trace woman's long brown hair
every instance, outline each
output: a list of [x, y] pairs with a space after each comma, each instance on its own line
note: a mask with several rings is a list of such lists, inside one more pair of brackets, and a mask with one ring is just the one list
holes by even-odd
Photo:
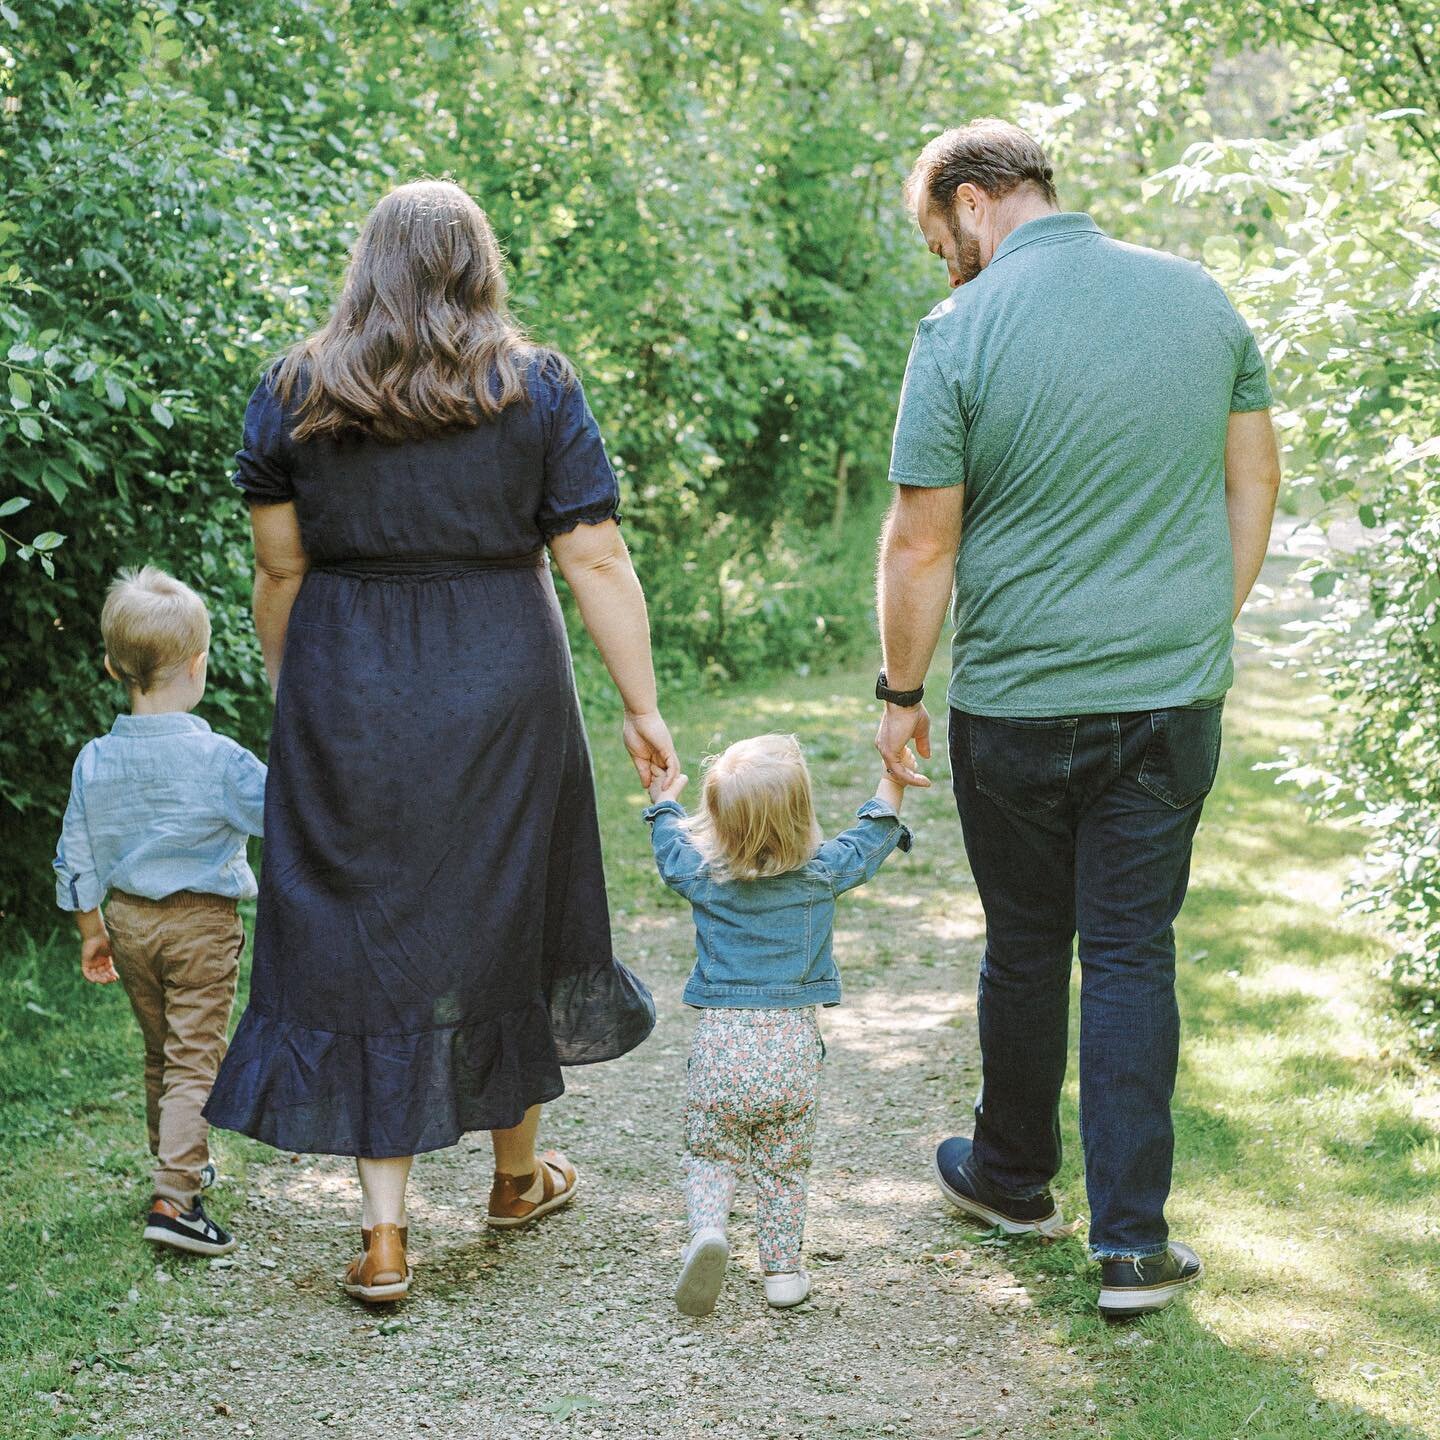
[[564, 357], [534, 345], [510, 315], [500, 248], [484, 212], [460, 187], [447, 181], [423, 180], [401, 186], [384, 197], [369, 214], [352, 255], [339, 300], [325, 325], [287, 352], [273, 380], [280, 400], [295, 413], [294, 439], [364, 435], [386, 441], [420, 438], [495, 417], [511, 404], [528, 401], [525, 367], [538, 358], [554, 376], [569, 382], [574, 372]]

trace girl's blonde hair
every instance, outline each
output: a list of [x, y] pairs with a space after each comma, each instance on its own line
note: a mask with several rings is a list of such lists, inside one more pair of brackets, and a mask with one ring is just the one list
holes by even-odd
[[753, 880], [794, 871], [813, 858], [823, 839], [815, 813], [810, 774], [798, 742], [792, 735], [768, 734], [736, 742], [709, 763], [702, 784], [700, 811], [685, 822], [685, 829], [718, 880]]
[[369, 214], [350, 260], [339, 301], [324, 326], [288, 351], [275, 375], [279, 399], [295, 408], [295, 440], [363, 434], [384, 441], [415, 439], [494, 418], [510, 405], [529, 400], [524, 370], [533, 359], [562, 383], [571, 384], [575, 373], [565, 357], [532, 344], [509, 312], [501, 249], [484, 211], [462, 188], [448, 181], [428, 179], [401, 185], [382, 198]]

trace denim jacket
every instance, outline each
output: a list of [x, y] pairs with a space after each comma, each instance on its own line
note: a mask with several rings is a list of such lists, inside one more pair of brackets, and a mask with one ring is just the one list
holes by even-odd
[[718, 881], [679, 825], [687, 812], [674, 800], [664, 800], [645, 810], [660, 877], [691, 903], [696, 929], [697, 961], [682, 996], [685, 1003], [702, 1008], [786, 1008], [840, 1003], [840, 980], [831, 950], [836, 896], [871, 879], [894, 849], [910, 850], [911, 834], [888, 805], [873, 797], [857, 811], [858, 823], [822, 845], [812, 860], [794, 871], [750, 881]]
[[110, 887], [156, 901], [183, 890], [239, 899], [254, 898], [258, 888], [247, 859], [247, 837], [261, 834], [266, 766], [234, 740], [215, 734], [204, 720], [185, 712], [118, 716], [110, 733], [88, 742], [75, 761], [71, 792], [55, 862], [57, 905], [68, 912], [97, 909]]

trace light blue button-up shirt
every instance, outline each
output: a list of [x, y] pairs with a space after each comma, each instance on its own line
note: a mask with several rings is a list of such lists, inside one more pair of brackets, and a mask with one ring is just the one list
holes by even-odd
[[156, 901], [183, 890], [245, 900], [257, 894], [256, 879], [247, 861], [247, 837], [262, 834], [266, 766], [237, 742], [213, 732], [204, 720], [184, 712], [118, 716], [110, 733], [88, 742], [74, 764], [71, 792], [55, 861], [57, 905], [68, 912], [96, 910], [111, 887]]

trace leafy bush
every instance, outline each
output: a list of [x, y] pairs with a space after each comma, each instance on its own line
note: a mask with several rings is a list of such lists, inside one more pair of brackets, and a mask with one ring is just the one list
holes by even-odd
[[0, 913], [51, 914], [47, 868], [74, 751], [108, 724], [122, 696], [102, 676], [96, 620], [106, 581], [120, 565], [149, 561], [175, 570], [206, 594], [216, 625], [207, 718], [261, 749], [269, 712], [248, 615], [249, 563], [245, 514], [226, 481], [245, 399], [264, 362], [323, 315], [360, 217], [389, 185], [425, 173], [451, 174], [482, 201], [508, 248], [519, 315], [578, 362], [623, 480], [628, 533], [651, 598], [658, 660], [670, 675], [731, 677], [776, 664], [814, 664], [867, 632], [871, 565], [844, 521], [852, 503], [881, 491], [893, 404], [913, 323], [942, 292], [940, 278], [897, 205], [899, 173], [924, 132], [918, 85], [986, 109], [999, 92], [981, 76], [994, 47], [977, 18], [972, 48], [955, 44], [955, 13], [881, 0], [851, 14], [737, 0], [696, 7], [640, 0], [605, 7], [419, 0], [387, 6], [296, 5], [287, 0], [38, 0], [0, 10], [0, 367], [0, 444], [5, 456], [0, 597], [9, 626], [0, 657]]
[[1359, 539], [1335, 544], [1304, 570], [1326, 610], [1321, 621], [1301, 627], [1298, 659], [1324, 681], [1336, 703], [1319, 756], [1292, 756], [1287, 778], [1305, 784], [1323, 813], [1354, 816], [1369, 832], [1368, 865], [1356, 883], [1356, 904], [1385, 917], [1397, 940], [1391, 972], [1416, 1010], [1425, 1039], [1440, 1041], [1440, 556], [1440, 209], [1435, 176], [1405, 158], [1396, 142], [1399, 117], [1348, 125], [1300, 143], [1266, 142], [1198, 146], [1166, 176], [1179, 199], [1206, 192], [1225, 198], [1238, 219], [1258, 231], [1245, 245], [1218, 239], [1207, 252], [1232, 287], [1266, 318], [1267, 346], [1283, 380], [1282, 415], [1294, 485], [1316, 491], [1325, 520], [1359, 521]]

